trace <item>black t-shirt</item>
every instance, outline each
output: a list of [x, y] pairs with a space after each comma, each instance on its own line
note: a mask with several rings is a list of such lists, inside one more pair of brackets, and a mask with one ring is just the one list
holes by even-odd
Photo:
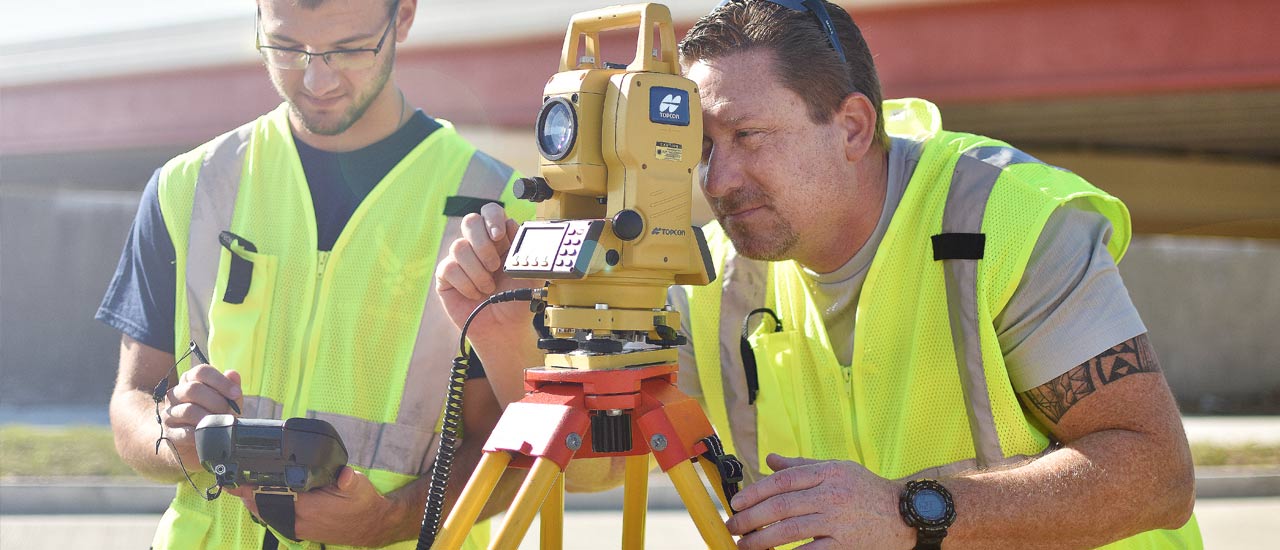
[[[128, 235], [119, 264], [95, 318], [153, 348], [173, 353], [176, 285], [175, 251], [164, 222], [158, 197], [158, 169], [144, 189], [137, 214]], [[390, 136], [370, 146], [354, 151], [337, 153], [320, 150], [294, 139], [314, 204], [319, 250], [331, 250], [346, 224], [364, 198], [404, 157], [441, 126], [439, 122], [417, 110], [407, 123]]]
[[319, 250], [330, 251], [341, 232], [361, 202], [395, 165], [441, 125], [418, 110], [402, 128], [383, 140], [361, 149], [342, 153], [333, 153], [314, 148], [295, 138], [296, 147], [311, 193], [316, 216]]

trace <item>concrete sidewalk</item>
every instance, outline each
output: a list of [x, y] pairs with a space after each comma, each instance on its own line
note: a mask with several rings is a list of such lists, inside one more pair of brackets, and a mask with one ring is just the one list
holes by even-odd
[[1183, 416], [1183, 423], [1189, 441], [1193, 444], [1241, 445], [1251, 443], [1270, 445], [1280, 444], [1280, 416]]
[[[0, 516], [0, 549], [51, 550], [69, 548], [93, 548], [99, 550], [135, 550], [148, 547], [160, 518], [160, 513], [143, 515], [42, 515]], [[1280, 514], [1280, 497], [1238, 499], [1203, 499], [1196, 502], [1196, 515], [1202, 532], [1205, 548], [1213, 550], [1251, 550], [1270, 547], [1272, 539], [1267, 528]], [[565, 514], [563, 550], [594, 550], [620, 547], [622, 516], [618, 511], [570, 511]], [[702, 547], [695, 527], [684, 510], [650, 510], [647, 514], [645, 548], [651, 550], [679, 550]], [[536, 519], [518, 549], [538, 550], [538, 523]]]

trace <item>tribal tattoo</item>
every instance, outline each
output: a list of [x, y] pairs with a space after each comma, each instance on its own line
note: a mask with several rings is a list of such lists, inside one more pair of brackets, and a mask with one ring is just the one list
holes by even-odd
[[1049, 382], [1023, 393], [1027, 400], [1043, 413], [1052, 423], [1057, 424], [1067, 411], [1082, 399], [1093, 393], [1100, 387], [1132, 374], [1147, 372], [1157, 372], [1159, 368], [1157, 359], [1145, 333], [1124, 342], [1098, 355]]

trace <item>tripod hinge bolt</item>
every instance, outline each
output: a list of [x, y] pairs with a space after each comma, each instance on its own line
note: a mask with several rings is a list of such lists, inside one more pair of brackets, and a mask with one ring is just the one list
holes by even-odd
[[667, 439], [664, 435], [660, 434], [656, 434], [650, 438], [650, 446], [652, 450], [657, 451], [662, 451], [666, 448], [668, 443]]
[[566, 438], [565, 444], [569, 449], [573, 451], [577, 451], [581, 447], [582, 443], [582, 439], [580, 435], [576, 433], [570, 433]]

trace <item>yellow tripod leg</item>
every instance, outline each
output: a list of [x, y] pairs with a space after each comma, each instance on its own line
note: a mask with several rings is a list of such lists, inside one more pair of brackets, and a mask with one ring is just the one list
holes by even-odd
[[723, 488], [723, 480], [716, 466], [709, 460], [699, 456], [698, 462], [707, 479], [728, 515], [732, 516], [733, 512]]
[[622, 544], [622, 550], [640, 550], [644, 549], [645, 528], [647, 509], [649, 454], [626, 457], [625, 467]]
[[489, 546], [489, 550], [516, 550], [552, 485], [561, 473], [557, 464], [547, 458], [537, 458], [520, 488], [496, 536]]
[[464, 488], [457, 502], [443, 524], [432, 547], [433, 550], [457, 550], [462, 546], [468, 533], [474, 525], [478, 516], [511, 460], [511, 456], [505, 452], [485, 452], [472, 476]]
[[564, 475], [558, 475], [555, 480], [541, 507], [540, 518], [540, 538], [541, 550], [562, 550], [563, 544], [564, 496]]
[[687, 461], [682, 461], [667, 472], [704, 541], [710, 550], [735, 550], [736, 546], [732, 538], [699, 478], [691, 463]]

